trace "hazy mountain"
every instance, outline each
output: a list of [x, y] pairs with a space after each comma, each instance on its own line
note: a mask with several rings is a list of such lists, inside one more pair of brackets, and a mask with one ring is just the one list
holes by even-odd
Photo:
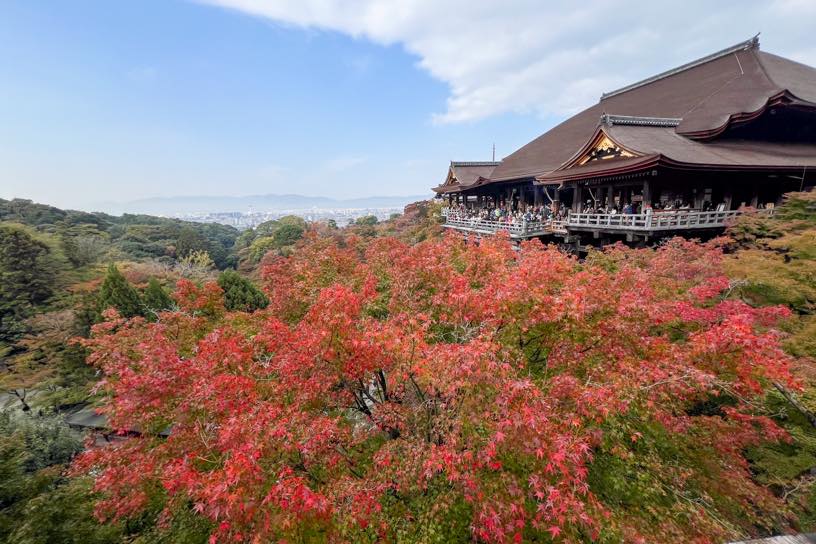
[[123, 202], [106, 202], [96, 205], [102, 210], [111, 213], [142, 213], [166, 215], [180, 213], [209, 212], [237, 212], [287, 210], [307, 210], [315, 208], [386, 208], [391, 207], [400, 208], [412, 202], [428, 199], [431, 195], [391, 196], [379, 196], [351, 199], [336, 199], [325, 197], [313, 197], [294, 194], [269, 194], [234, 197], [226, 196], [186, 196], [149, 198]]

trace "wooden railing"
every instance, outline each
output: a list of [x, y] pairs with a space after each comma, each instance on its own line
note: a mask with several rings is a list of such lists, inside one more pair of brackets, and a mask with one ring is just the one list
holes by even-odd
[[677, 210], [651, 213], [627, 214], [571, 213], [565, 223], [567, 228], [579, 228], [603, 230], [646, 231], [658, 231], [715, 228], [724, 227], [744, 212], [739, 210], [725, 211], [693, 211]]
[[[511, 222], [464, 217], [454, 210], [442, 209], [445, 220], [444, 227], [481, 234], [494, 234], [500, 231], [507, 231], [512, 238], [526, 238], [557, 233], [567, 233], [570, 229], [583, 230], [646, 232], [717, 228], [725, 227], [737, 217], [742, 214], [744, 210], [720, 211], [709, 211], [705, 212], [690, 210], [663, 211], [646, 214], [616, 214], [572, 213], [564, 220], [526, 221], [515, 220]], [[757, 210], [755, 213], [772, 214], [774, 209]]]
[[459, 216], [452, 214], [448, 214], [444, 226], [449, 228], [482, 234], [494, 234], [501, 231], [507, 231], [512, 238], [518, 238], [531, 237], [549, 233], [551, 232], [551, 222], [539, 221], [525, 221], [527, 220], [509, 222], [489, 220], [477, 218], [468, 218]]

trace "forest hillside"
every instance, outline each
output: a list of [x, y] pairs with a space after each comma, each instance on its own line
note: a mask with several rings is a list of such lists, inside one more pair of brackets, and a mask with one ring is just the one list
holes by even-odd
[[247, 231], [140, 216], [115, 217], [58, 210], [24, 201], [0, 201], [0, 382], [4, 396], [0, 427], [0, 540], [12, 542], [507, 542], [719, 542], [816, 528], [816, 373], [816, 194], [792, 193], [773, 217], [745, 216], [722, 237], [705, 243], [674, 238], [652, 249], [611, 246], [581, 259], [538, 241], [526, 242], [517, 250], [502, 236], [471, 244], [440, 229], [438, 206], [421, 203], [385, 223], [366, 218], [345, 229], [288, 218]]

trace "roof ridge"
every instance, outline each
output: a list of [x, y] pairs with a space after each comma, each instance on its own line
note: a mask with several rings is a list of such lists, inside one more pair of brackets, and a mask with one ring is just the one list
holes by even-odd
[[763, 58], [759, 55], [755, 55], [757, 63], [760, 68], [762, 73], [770, 84], [778, 87], [778, 85], [770, 75], [767, 70], [764, 63]]
[[752, 38], [711, 54], [658, 74], [607, 93], [603, 93], [600, 99], [602, 101], [607, 98], [629, 91], [665, 78], [687, 70], [737, 52], [745, 50], [759, 49], [759, 33]]
[[682, 120], [681, 118], [672, 118], [650, 117], [618, 115], [604, 113], [601, 117], [600, 123], [608, 126], [619, 125], [642, 126], [669, 127], [675, 127], [679, 125]]
[[501, 161], [450, 161], [450, 166], [497, 166]]

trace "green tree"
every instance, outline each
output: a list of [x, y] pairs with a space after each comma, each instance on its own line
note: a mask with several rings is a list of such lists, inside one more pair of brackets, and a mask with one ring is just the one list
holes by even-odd
[[217, 281], [219, 285], [224, 292], [225, 306], [228, 311], [239, 311], [252, 312], [258, 309], [265, 308], [269, 303], [268, 298], [254, 285], [247, 279], [243, 277], [234, 270], [226, 270], [220, 274]]
[[113, 263], [110, 263], [107, 273], [100, 290], [99, 299], [100, 307], [102, 310], [113, 307], [124, 317], [133, 317], [139, 315], [143, 315], [143, 307], [141, 299], [138, 292], [127, 280]]
[[249, 247], [252, 242], [257, 236], [255, 230], [251, 229], [246, 229], [240, 234], [236, 240], [235, 244], [235, 248], [239, 250]]
[[207, 239], [201, 234], [192, 228], [185, 227], [180, 230], [176, 243], [176, 254], [178, 258], [183, 258], [194, 252], [201, 251], [210, 252], [210, 245]]
[[268, 252], [277, 248], [274, 239], [271, 237], [262, 237], [254, 240], [249, 247], [246, 253], [252, 263], [258, 263], [264, 256]]
[[279, 248], [292, 245], [296, 243], [303, 236], [305, 229], [303, 226], [295, 224], [281, 224], [274, 232], [272, 236], [275, 244]]
[[160, 311], [170, 309], [173, 305], [173, 301], [165, 289], [161, 285], [156, 278], [150, 278], [148, 285], [144, 292], [143, 301], [145, 307], [150, 316]]
[[369, 215], [365, 216], [358, 217], [355, 221], [355, 225], [368, 226], [372, 226], [377, 224], [379, 219], [374, 215]]
[[62, 240], [63, 249], [71, 264], [76, 267], [80, 267], [96, 263], [108, 248], [108, 243], [103, 237], [96, 235], [83, 235], [79, 236], [64, 236]]
[[32, 477], [47, 483], [42, 492], [35, 495], [14, 510], [19, 513], [8, 541], [18, 544], [48, 544], [52, 543], [71, 544], [112, 544], [122, 542], [122, 528], [118, 524], [100, 524], [93, 515], [95, 495], [91, 490], [92, 482], [87, 478], [67, 478], [56, 475], [53, 469]]
[[[724, 264], [733, 281], [732, 296], [755, 306], [784, 304], [794, 312], [786, 325], [785, 349], [793, 354], [811, 359], [816, 356], [816, 192], [787, 193], [782, 205], [776, 209], [773, 216], [762, 214], [745, 214], [727, 232], [734, 242]], [[760, 482], [783, 491], [796, 512], [803, 529], [816, 528], [816, 480], [811, 476], [816, 467], [816, 431], [813, 420], [816, 409], [816, 378], [804, 364], [800, 376], [803, 389], [789, 392], [782, 384], [777, 384], [766, 400], [769, 412], [775, 414], [774, 418], [790, 435], [790, 442], [754, 447], [748, 451], [752, 471]]]
[[121, 530], [116, 524], [101, 525], [92, 516], [94, 496], [88, 478], [70, 479], [63, 476], [65, 466], [82, 448], [81, 436], [73, 431], [58, 417], [52, 415], [40, 416], [20, 413], [16, 411], [0, 412], [0, 541], [22, 544], [70, 543], [83, 544], [98, 544], [120, 542]]
[[51, 282], [55, 280], [53, 276], [54, 271], [47, 259], [50, 249], [45, 243], [34, 238], [24, 227], [16, 225], [0, 225], [0, 343], [14, 341], [25, 330], [22, 321], [32, 313], [35, 306], [46, 302], [52, 294]]

